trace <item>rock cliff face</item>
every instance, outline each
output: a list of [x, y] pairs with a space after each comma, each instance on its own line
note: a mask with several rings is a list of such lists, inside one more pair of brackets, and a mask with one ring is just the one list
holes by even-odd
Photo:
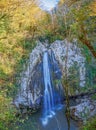
[[[21, 77], [20, 84], [21, 84], [19, 92], [17, 95], [16, 99], [14, 101], [15, 104], [18, 109], [20, 106], [20, 105], [32, 107], [38, 107], [39, 104], [40, 106], [41, 95], [42, 97], [41, 92], [41, 86], [42, 82], [41, 71], [41, 67], [40, 67], [41, 65], [42, 55], [44, 52], [45, 50], [46, 52], [46, 48], [43, 44], [42, 45], [39, 41], [37, 45], [34, 49], [30, 55], [28, 63], [26, 70], [22, 72]], [[31, 99], [31, 103], [30, 101]], [[36, 80], [37, 79], [39, 80]]]
[[96, 100], [92, 100], [91, 98], [87, 97], [86, 97], [82, 99], [78, 99], [79, 105], [78, 102], [76, 106], [74, 106], [70, 107], [70, 111], [71, 115], [69, 116], [73, 117], [71, 118], [77, 121], [82, 121], [83, 123], [87, 121], [87, 120], [95, 115], [96, 115]]
[[80, 81], [80, 86], [83, 87], [85, 83], [85, 66], [84, 68], [85, 64], [85, 59], [82, 54], [80, 48], [79, 49], [74, 41], [74, 43], [70, 43], [66, 40], [63, 41], [55, 41], [51, 46], [51, 48], [53, 51], [57, 60], [58, 60], [60, 67], [61, 65], [61, 69], [64, 73], [65, 69], [65, 63], [66, 65], [65, 60], [67, 54], [68, 56], [67, 64], [68, 70], [74, 63], [75, 62], [77, 63], [79, 67]]
[[[48, 52], [51, 58], [51, 64], [55, 64], [53, 65], [54, 75], [55, 73], [54, 81], [58, 81], [62, 78], [61, 73], [65, 74], [64, 73], [65, 69], [65, 63], [66, 53], [68, 56], [67, 65], [68, 69], [76, 62], [79, 68], [79, 72], [80, 82], [79, 84], [82, 88], [85, 84], [85, 59], [82, 54], [80, 48], [79, 49], [74, 41], [74, 43], [70, 43], [66, 40], [62, 41], [57, 40], [49, 46], [45, 43], [41, 44], [43, 43], [38, 42], [37, 46], [36, 46], [30, 55], [28, 64], [26, 70], [22, 72], [21, 77], [21, 85], [20, 90], [15, 100], [14, 101], [15, 104], [18, 108], [20, 105], [27, 106], [33, 108], [38, 108], [40, 105], [43, 94], [43, 84], [42, 67], [42, 58], [45, 51], [49, 51]], [[58, 86], [56, 83], [55, 86]]]

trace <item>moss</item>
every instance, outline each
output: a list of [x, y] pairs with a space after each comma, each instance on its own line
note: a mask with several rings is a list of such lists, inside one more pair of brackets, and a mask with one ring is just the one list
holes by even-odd
[[94, 94], [94, 96], [93, 94], [91, 98], [94, 100], [96, 100], [96, 94]]
[[86, 125], [85, 125], [80, 129], [83, 130], [96, 130], [96, 116], [92, 118], [88, 121], [87, 121]]

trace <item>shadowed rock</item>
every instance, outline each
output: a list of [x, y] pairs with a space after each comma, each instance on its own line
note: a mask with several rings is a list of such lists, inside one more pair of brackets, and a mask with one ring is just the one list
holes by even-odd
[[[78, 48], [76, 43], [70, 43], [66, 40], [62, 41], [57, 40], [49, 46], [46, 45], [46, 43], [42, 44], [43, 43], [38, 42], [37, 46], [33, 49], [31, 54], [30, 55], [27, 67], [26, 68], [21, 74], [20, 86], [21, 86], [16, 98], [15, 97], [14, 103], [18, 109], [21, 105], [26, 106], [30, 108], [40, 108], [40, 106], [42, 102], [44, 84], [43, 82], [42, 58], [45, 51], [47, 50], [49, 54], [50, 66], [51, 73], [52, 77], [52, 82], [54, 86], [55, 90], [55, 96], [59, 97], [58, 96], [58, 90], [60, 95], [64, 96], [65, 95], [61, 93], [65, 91], [63, 91], [61, 81], [62, 77], [62, 73], [64, 73], [65, 65], [65, 60], [67, 48], [67, 43], [68, 45], [68, 68], [70, 68], [76, 61], [79, 67], [80, 85], [82, 88], [85, 84], [85, 63], [85, 59], [82, 54], [80, 48]], [[57, 100], [56, 102], [58, 102]]]

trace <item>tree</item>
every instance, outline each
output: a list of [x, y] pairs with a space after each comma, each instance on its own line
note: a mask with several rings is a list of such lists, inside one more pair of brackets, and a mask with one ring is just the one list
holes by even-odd
[[85, 46], [87, 46], [90, 51], [95, 58], [96, 58], [96, 52], [95, 47], [96, 45], [93, 45], [94, 40], [96, 35], [96, 30], [95, 32], [96, 25], [95, 20], [96, 22], [96, 8], [95, 10], [96, 5], [96, 1], [92, 0], [93, 1], [89, 0], [70, 0], [66, 1], [66, 0], [63, 2], [63, 12], [65, 11], [64, 9], [66, 4], [67, 9], [68, 7], [67, 13], [64, 13], [67, 15], [63, 15], [63, 16], [66, 21], [66, 25], [63, 25], [67, 27], [66, 31], [67, 36], [72, 38], [76, 38]]

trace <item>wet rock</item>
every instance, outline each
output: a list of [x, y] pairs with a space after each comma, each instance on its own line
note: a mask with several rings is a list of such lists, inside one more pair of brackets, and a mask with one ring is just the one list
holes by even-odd
[[70, 110], [71, 118], [77, 121], [81, 121], [84, 122], [93, 116], [96, 115], [96, 100], [93, 100], [89, 98], [87, 99], [86, 97], [85, 99], [81, 99], [81, 101], [79, 98], [79, 104], [75, 106], [70, 107]]
[[73, 43], [68, 42], [66, 39], [62, 41], [57, 40], [51, 44], [50, 48], [51, 48], [54, 53], [55, 56], [59, 64], [59, 66], [60, 66], [63, 73], [65, 72], [65, 63], [66, 65], [65, 61], [67, 53], [67, 49], [68, 51], [68, 57], [67, 66], [68, 70], [73, 64], [74, 66], [75, 61], [78, 65], [80, 78], [80, 86], [83, 87], [84, 87], [85, 83], [85, 70], [86, 72], [85, 67], [85, 59], [82, 54], [81, 51], [81, 50], [77, 45], [76, 39], [75, 41], [74, 39]]
[[34, 107], [38, 108], [36, 107], [41, 104], [40, 103], [42, 97], [41, 90], [42, 82], [41, 71], [42, 73], [41, 68], [42, 70], [41, 63], [42, 65], [41, 60], [42, 60], [41, 58], [43, 54], [46, 49], [44, 45], [39, 42], [30, 55], [28, 63], [26, 70], [21, 73], [21, 75], [20, 86], [21, 86], [16, 98], [15, 97], [14, 103], [17, 108], [21, 107], [20, 106], [21, 103], [24, 106], [28, 106], [32, 108]]
[[79, 49], [76, 44], [77, 43], [70, 43], [66, 40], [62, 41], [57, 40], [49, 46], [48, 43], [42, 43], [38, 42], [37, 46], [32, 50], [32, 53], [30, 53], [29, 62], [28, 60], [27, 66], [21, 74], [20, 85], [20, 89], [18, 92], [17, 96], [14, 101], [15, 106], [20, 109], [20, 105], [23, 105], [25, 108], [28, 107], [31, 109], [38, 109], [42, 106], [41, 105], [43, 94], [44, 86], [43, 81], [42, 62], [42, 58], [45, 51], [47, 50], [51, 58], [50, 59], [50, 64], [51, 62], [50, 68], [52, 73], [52, 77], [54, 81], [53, 85], [55, 86], [56, 90], [56, 91], [60, 91], [60, 89], [62, 94], [63, 90], [61, 90], [62, 86], [61, 82], [60, 81], [62, 77], [62, 73], [64, 73], [65, 67], [65, 60], [67, 48], [67, 44], [68, 46], [68, 66], [69, 68], [74, 64], [72, 63], [77, 62], [79, 67], [80, 82], [80, 86], [82, 86], [82, 88], [85, 84], [85, 59], [81, 53], [80, 47]]

